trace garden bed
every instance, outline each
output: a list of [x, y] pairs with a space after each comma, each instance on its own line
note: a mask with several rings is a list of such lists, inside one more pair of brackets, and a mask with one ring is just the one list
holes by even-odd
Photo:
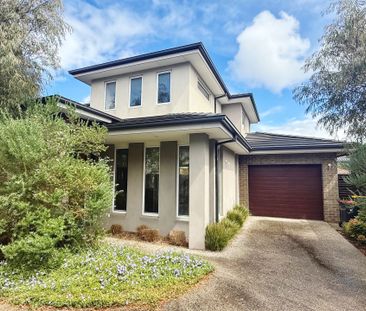
[[60, 267], [49, 271], [43, 270], [33, 271], [11, 267], [3, 262], [0, 266], [0, 297], [13, 304], [24, 304], [36, 307], [42, 306], [83, 308], [90, 307], [100, 308], [122, 306], [132, 306], [153, 309], [163, 301], [174, 298], [186, 291], [213, 270], [213, 266], [200, 258], [180, 253], [169, 252], [147, 255], [133, 248], [113, 246], [105, 246], [74, 255], [68, 255]]
[[366, 244], [358, 241], [349, 237], [344, 233], [343, 229], [338, 229], [337, 231], [346, 239], [353, 245], [358, 249], [366, 256]]

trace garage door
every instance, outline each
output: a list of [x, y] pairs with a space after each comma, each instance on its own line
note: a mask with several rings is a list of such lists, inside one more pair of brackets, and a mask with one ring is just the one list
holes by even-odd
[[265, 165], [261, 166], [249, 166], [249, 207], [253, 215], [292, 218], [323, 220], [322, 178], [320, 165]]

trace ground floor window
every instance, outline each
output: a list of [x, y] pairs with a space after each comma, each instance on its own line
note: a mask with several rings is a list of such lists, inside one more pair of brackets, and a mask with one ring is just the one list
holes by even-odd
[[115, 204], [115, 210], [120, 211], [126, 211], [127, 195], [127, 185], [128, 163], [128, 149], [116, 149], [116, 156], [115, 182], [116, 186], [115, 187], [116, 191]]
[[144, 213], [151, 213], [158, 214], [159, 185], [160, 155], [160, 147], [148, 147], [145, 151], [145, 178], [144, 201]]
[[189, 214], [189, 146], [179, 146], [178, 157], [178, 216], [188, 216]]

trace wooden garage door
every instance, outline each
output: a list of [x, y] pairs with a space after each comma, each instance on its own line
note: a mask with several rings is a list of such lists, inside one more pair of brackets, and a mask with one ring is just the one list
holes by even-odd
[[249, 166], [249, 205], [252, 215], [294, 218], [323, 220], [323, 209], [321, 165], [265, 165], [261, 166]]

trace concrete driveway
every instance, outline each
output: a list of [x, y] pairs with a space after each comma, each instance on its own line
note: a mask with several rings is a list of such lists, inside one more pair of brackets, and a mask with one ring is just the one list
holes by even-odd
[[171, 301], [164, 306], [163, 310], [251, 310], [328, 310], [366, 310], [366, 257], [326, 223], [317, 221], [293, 220], [258, 217], [250, 217], [241, 233], [224, 252], [217, 254], [209, 254], [204, 256], [216, 265], [216, 271], [208, 280], [179, 299]]

